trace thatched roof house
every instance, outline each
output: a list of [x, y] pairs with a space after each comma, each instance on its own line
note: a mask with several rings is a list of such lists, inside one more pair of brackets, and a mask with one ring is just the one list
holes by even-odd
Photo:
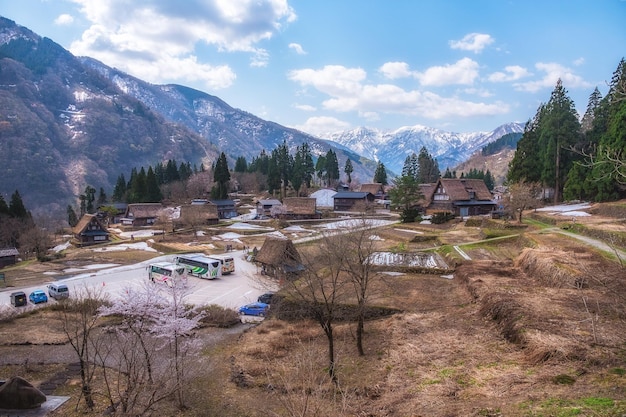
[[124, 225], [140, 226], [153, 225], [157, 220], [164, 206], [160, 203], [135, 203], [131, 204], [128, 204], [125, 215], [121, 220]]
[[287, 279], [292, 276], [296, 275], [304, 269], [300, 255], [292, 241], [286, 238], [276, 237], [267, 237], [264, 242], [261, 248], [256, 255], [255, 260], [262, 268], [262, 273], [280, 279]]
[[358, 191], [363, 192], [368, 192], [372, 194], [378, 199], [384, 199], [386, 196], [385, 189], [382, 183], [365, 183], [360, 185]]
[[14, 247], [8, 248], [0, 249], [0, 268], [4, 268], [6, 266], [16, 264], [19, 256], [19, 251]]
[[304, 197], [292, 197], [283, 199], [283, 211], [279, 216], [280, 218], [291, 219], [314, 219], [321, 218], [321, 214], [317, 210], [317, 202], [316, 198]]
[[496, 208], [496, 204], [491, 193], [482, 179], [470, 179], [440, 178], [432, 187], [422, 188], [422, 193], [428, 193], [424, 195], [424, 206], [427, 214], [431, 214], [439, 212], [447, 212], [461, 217], [476, 215], [488, 214]]
[[180, 208], [180, 221], [184, 223], [203, 224], [213, 225], [219, 222], [218, 208], [217, 205], [210, 202], [207, 202], [203, 204], [198, 204], [182, 205]]
[[102, 243], [109, 241], [110, 234], [107, 229], [97, 216], [93, 214], [84, 214], [76, 226], [72, 229], [72, 233], [77, 244], [81, 246]]

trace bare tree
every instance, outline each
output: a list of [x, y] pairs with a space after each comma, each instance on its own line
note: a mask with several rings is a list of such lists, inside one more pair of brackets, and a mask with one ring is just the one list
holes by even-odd
[[81, 395], [84, 399], [88, 408], [93, 410], [94, 404], [92, 382], [96, 368], [93, 364], [97, 349], [96, 338], [92, 336], [98, 320], [98, 309], [105, 304], [106, 298], [101, 288], [85, 286], [77, 291], [74, 296], [59, 303], [58, 312], [63, 331], [79, 360], [81, 381], [82, 386]]
[[357, 348], [360, 356], [364, 356], [363, 339], [365, 318], [369, 299], [371, 294], [372, 285], [380, 276], [372, 269], [372, 255], [376, 249], [376, 242], [375, 237], [372, 232], [371, 226], [367, 219], [363, 218], [354, 221], [355, 231], [349, 234], [336, 238], [336, 243], [347, 248], [344, 254], [343, 264], [346, 272], [350, 278], [354, 288], [357, 304], [357, 328], [356, 332], [357, 340]]
[[523, 211], [528, 209], [540, 207], [541, 201], [539, 197], [541, 194], [541, 185], [533, 182], [517, 182], [509, 186], [509, 190], [508, 201], [506, 202], [506, 206], [509, 212], [513, 213], [517, 218], [520, 224], [522, 221]]
[[338, 316], [340, 304], [346, 300], [351, 293], [349, 285], [350, 281], [345, 278], [343, 260], [346, 258], [347, 247], [335, 244], [335, 235], [325, 235], [318, 244], [306, 247], [301, 254], [305, 269], [297, 280], [288, 280], [284, 289], [306, 309], [305, 314], [311, 316], [321, 327], [327, 339], [328, 354], [328, 374], [333, 382], [337, 382], [335, 357], [334, 334], [334, 324]]

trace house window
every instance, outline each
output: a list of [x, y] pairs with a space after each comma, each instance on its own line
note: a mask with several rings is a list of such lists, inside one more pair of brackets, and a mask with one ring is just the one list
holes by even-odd
[[435, 194], [433, 197], [434, 200], [437, 201], [445, 201], [450, 199], [450, 197], [446, 194]]
[[475, 197], [475, 192], [473, 191], [469, 191], [469, 197], [471, 200], [475, 199], [476, 195]]
[[102, 235], [103, 236], [94, 236], [94, 241], [102, 241], [106, 240], [106, 236]]

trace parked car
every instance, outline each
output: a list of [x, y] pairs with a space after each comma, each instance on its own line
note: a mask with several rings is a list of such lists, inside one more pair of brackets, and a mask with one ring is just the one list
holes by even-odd
[[256, 303], [251, 303], [243, 306], [239, 308], [239, 314], [244, 315], [257, 316], [264, 317], [268, 312], [270, 306], [268, 304], [260, 302], [254, 302]]
[[48, 286], [48, 296], [53, 299], [58, 300], [64, 299], [69, 297], [69, 289], [67, 285], [58, 283], [53, 283]]
[[258, 302], [267, 304], [271, 304], [272, 298], [274, 297], [274, 293], [272, 292], [267, 292], [269, 293], [265, 293], [259, 296], [257, 300]]
[[17, 291], [10, 294], [11, 304], [16, 307], [25, 306], [27, 303], [27, 298], [25, 293], [21, 291]]
[[29, 299], [31, 303], [36, 304], [42, 303], [46, 303], [48, 302], [48, 298], [46, 294], [43, 290], [35, 290], [29, 294]]

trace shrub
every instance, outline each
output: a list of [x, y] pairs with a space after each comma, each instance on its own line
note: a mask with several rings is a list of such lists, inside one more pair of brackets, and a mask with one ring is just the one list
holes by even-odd
[[453, 214], [446, 212], [438, 212], [440, 213], [435, 213], [431, 218], [431, 223], [436, 224], [442, 224], [454, 219], [455, 216]]
[[402, 223], [407, 223], [418, 222], [422, 220], [419, 210], [415, 208], [406, 208], [401, 212], [400, 217]]

